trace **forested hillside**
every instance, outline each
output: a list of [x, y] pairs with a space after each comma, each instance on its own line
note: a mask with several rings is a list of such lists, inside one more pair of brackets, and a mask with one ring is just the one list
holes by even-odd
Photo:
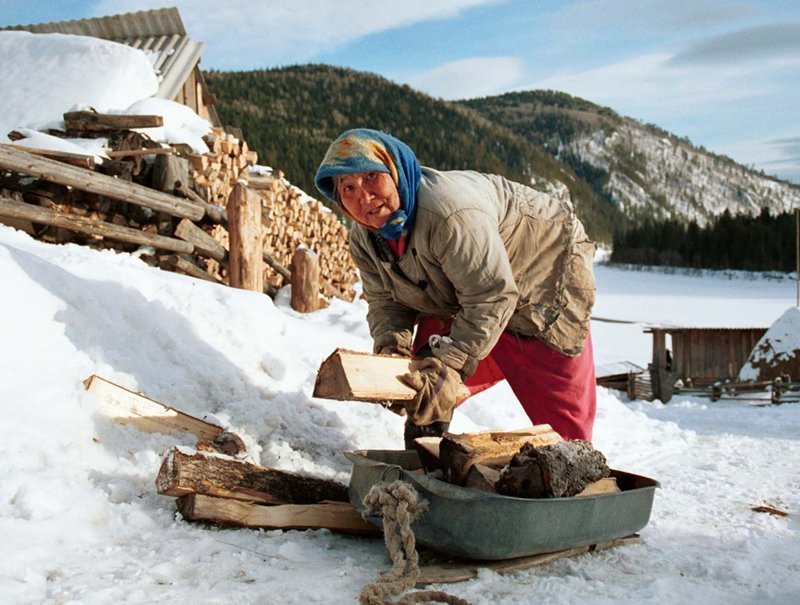
[[[674, 233], [673, 225], [702, 229], [713, 224], [724, 214], [758, 217], [766, 207], [773, 217], [800, 207], [800, 188], [735, 163], [729, 158], [711, 153], [653, 125], [645, 125], [590, 102], [560, 92], [530, 91], [456, 102], [439, 100], [372, 74], [323, 65], [310, 65], [245, 72], [210, 72], [206, 75], [223, 122], [241, 127], [250, 146], [258, 151], [261, 162], [284, 171], [290, 181], [316, 197], [312, 177], [330, 141], [347, 128], [369, 127], [387, 131], [406, 141], [417, 153], [422, 164], [442, 169], [471, 169], [502, 174], [558, 196], [566, 188], [591, 236], [602, 243], [621, 242], [631, 228]], [[643, 250], [639, 257], [649, 258], [653, 255]]]
[[243, 72], [210, 72], [205, 75], [217, 99], [217, 108], [223, 122], [241, 128], [250, 147], [258, 151], [261, 162], [283, 170], [290, 181], [315, 196], [313, 175], [329, 143], [339, 134], [348, 128], [367, 127], [383, 130], [401, 138], [415, 150], [422, 164], [442, 169], [470, 169], [501, 174], [526, 183], [533, 181], [537, 188], [558, 193], [559, 182], [567, 186], [578, 213], [584, 221], [590, 234], [598, 240], [610, 242], [615, 226], [625, 222], [616, 208], [601, 199], [569, 166], [526, 139], [462, 106], [438, 100], [375, 75], [322, 65], [311, 65], [278, 69]]

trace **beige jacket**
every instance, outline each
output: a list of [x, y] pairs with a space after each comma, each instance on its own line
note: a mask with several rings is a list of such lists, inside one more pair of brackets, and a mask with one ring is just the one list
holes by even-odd
[[499, 176], [469, 171], [439, 171], [423, 167], [415, 219], [404, 255], [395, 263], [363, 226], [355, 225], [350, 234], [351, 253], [361, 274], [364, 294], [368, 302], [368, 321], [376, 351], [387, 345], [409, 349], [415, 324], [420, 316], [454, 317], [450, 339], [434, 348], [434, 354], [456, 369], [470, 375], [479, 361], [489, 354], [504, 330], [540, 339], [556, 350], [571, 356], [579, 354], [586, 339], [594, 296], [593, 257], [596, 246], [586, 235], [569, 202], [559, 200]]

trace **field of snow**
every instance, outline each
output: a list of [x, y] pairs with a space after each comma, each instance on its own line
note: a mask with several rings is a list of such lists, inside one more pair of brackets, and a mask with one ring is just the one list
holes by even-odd
[[[174, 444], [193, 446], [193, 439], [143, 433], [105, 418], [81, 381], [94, 373], [197, 416], [212, 416], [243, 437], [255, 462], [346, 481], [350, 467], [341, 452], [358, 448], [400, 448], [403, 420], [376, 405], [317, 400], [310, 396], [318, 363], [336, 347], [369, 350], [364, 303], [333, 300], [329, 308], [303, 317], [290, 309], [286, 289], [275, 302], [265, 296], [206, 283], [151, 268], [133, 255], [94, 251], [73, 245], [47, 245], [0, 225], [0, 270], [5, 291], [0, 300], [0, 396], [3, 432], [0, 450], [6, 469], [0, 477], [0, 602], [17, 604], [196, 603], [355, 603], [360, 589], [390, 565], [381, 540], [316, 531], [264, 531], [217, 528], [187, 523], [176, 512], [174, 500], [155, 493], [154, 481], [163, 452]], [[651, 520], [638, 543], [505, 575], [483, 570], [477, 579], [442, 587], [474, 604], [549, 603], [798, 603], [800, 594], [800, 404], [756, 408], [745, 403], [678, 397], [667, 405], [637, 401], [601, 387], [594, 443], [615, 467], [659, 479]], [[795, 302], [795, 281], [734, 274], [686, 275], [626, 270], [599, 265], [596, 317], [636, 323], [593, 322], [598, 364], [624, 360], [646, 365], [650, 355], [648, 324], [731, 326], [768, 326]], [[453, 431], [524, 427], [528, 422], [506, 385], [500, 384], [458, 408]], [[785, 518], [754, 512], [751, 507], [762, 503], [790, 512]]]

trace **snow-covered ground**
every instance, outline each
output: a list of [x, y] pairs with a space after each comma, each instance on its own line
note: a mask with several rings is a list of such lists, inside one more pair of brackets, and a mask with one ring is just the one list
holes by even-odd
[[[355, 603], [360, 589], [390, 565], [381, 540], [315, 531], [223, 530], [182, 521], [172, 499], [156, 494], [154, 482], [163, 451], [175, 444], [193, 446], [193, 439], [143, 433], [105, 418], [81, 381], [94, 373], [197, 416], [211, 415], [244, 437], [255, 462], [347, 481], [349, 466], [341, 452], [358, 448], [400, 448], [403, 420], [376, 405], [317, 400], [310, 396], [318, 364], [337, 346], [369, 350], [364, 303], [333, 300], [329, 308], [303, 317], [290, 309], [285, 289], [275, 303], [266, 296], [219, 286], [151, 268], [132, 255], [40, 243], [8, 227], [0, 226], [0, 335], [0, 400], [2, 419], [0, 497], [0, 603], [51, 603]], [[482, 571], [477, 579], [443, 587], [473, 603], [797, 603], [800, 598], [800, 404], [770, 407], [679, 397], [667, 405], [635, 401], [601, 387], [595, 443], [613, 466], [659, 479], [651, 520], [639, 543], [505, 575]], [[767, 326], [794, 302], [795, 282], [715, 274], [693, 277], [598, 266], [598, 317], [642, 323], [593, 323], [598, 362], [625, 360], [647, 363], [650, 337], [641, 331], [649, 323]], [[528, 421], [503, 383], [459, 407], [453, 426], [454, 431], [525, 426]], [[791, 512], [786, 518], [754, 512], [750, 506], [766, 504]]]

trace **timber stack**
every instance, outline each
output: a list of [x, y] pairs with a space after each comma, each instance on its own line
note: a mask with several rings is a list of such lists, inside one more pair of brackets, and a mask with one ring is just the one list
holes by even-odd
[[[64, 130], [47, 132], [65, 138], [106, 138], [105, 157], [32, 148], [23, 144], [0, 145], [0, 221], [49, 243], [70, 243], [137, 254], [150, 265], [217, 283], [259, 290], [274, 295], [278, 288], [291, 282], [291, 258], [300, 245], [314, 252], [320, 260], [319, 294], [353, 300], [357, 275], [349, 254], [346, 229], [336, 215], [286, 181], [278, 170], [274, 176], [268, 168], [256, 165], [257, 157], [236, 129], [213, 128], [204, 138], [209, 151], [199, 154], [187, 144], [161, 145], [137, 129], [163, 126], [162, 116], [100, 114], [89, 110], [64, 113]], [[260, 249], [257, 263], [244, 263], [244, 271], [259, 272], [258, 280], [231, 276], [231, 266], [241, 267], [236, 258], [241, 251], [230, 249], [231, 235], [227, 208], [232, 199], [247, 199], [261, 210], [238, 218]], [[8, 138], [17, 143], [29, 133], [13, 131]]]

